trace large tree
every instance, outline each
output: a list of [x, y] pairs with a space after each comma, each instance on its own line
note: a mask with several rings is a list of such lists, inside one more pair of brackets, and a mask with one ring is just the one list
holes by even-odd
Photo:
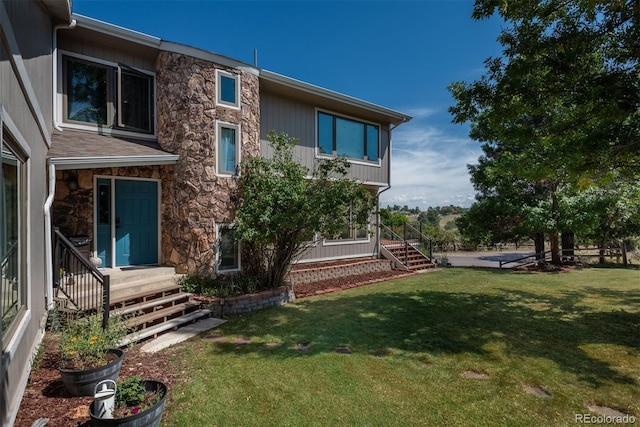
[[[505, 20], [505, 27], [499, 37], [504, 56], [485, 60], [486, 73], [480, 80], [470, 83], [456, 82], [449, 87], [457, 103], [450, 110], [456, 123], [471, 122], [471, 138], [483, 142], [485, 154], [478, 168], [491, 168], [494, 174], [510, 174], [518, 182], [529, 183], [526, 187], [535, 189], [537, 196], [529, 206], [535, 213], [544, 208], [546, 219], [539, 230], [549, 233], [554, 261], [560, 261], [558, 238], [561, 222], [558, 196], [565, 188], [580, 189], [615, 179], [630, 182], [637, 178], [640, 161], [640, 34], [637, 27], [640, 16], [640, 3], [636, 0], [549, 0], [543, 1], [521, 0], [476, 0], [473, 17], [481, 20], [497, 13]], [[495, 187], [487, 189], [492, 197], [500, 197], [501, 193]]]
[[236, 198], [236, 236], [243, 244], [243, 270], [258, 279], [267, 287], [281, 286], [292, 262], [312, 246], [319, 236], [331, 237], [339, 235], [348, 227], [365, 228], [371, 215], [375, 200], [372, 194], [356, 181], [345, 178], [350, 164], [345, 159], [319, 160], [312, 171], [294, 159], [295, 140], [283, 133], [271, 133], [267, 136], [274, 151], [273, 158], [255, 156], [243, 161]]

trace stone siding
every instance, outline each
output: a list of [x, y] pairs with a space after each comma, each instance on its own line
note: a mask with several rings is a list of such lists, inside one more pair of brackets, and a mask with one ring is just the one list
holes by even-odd
[[[161, 181], [161, 212], [171, 199], [171, 194], [164, 190], [166, 186], [171, 186], [175, 178], [174, 165], [157, 165], [153, 166], [119, 167], [72, 170], [56, 170], [56, 185], [54, 201], [52, 208], [52, 218], [54, 226], [59, 228], [62, 233], [68, 237], [80, 235], [86, 235], [92, 239], [91, 250], [95, 250], [94, 221], [94, 190], [93, 185], [95, 176], [108, 177], [157, 179]], [[72, 180], [78, 183], [78, 188], [74, 190], [69, 190], [69, 184]], [[161, 263], [166, 262], [162, 258]]]
[[[259, 85], [257, 76], [242, 70], [233, 69], [185, 55], [171, 52], [160, 52], [157, 61], [157, 101], [158, 141], [162, 148], [172, 153], [181, 155], [175, 170], [177, 178], [167, 190], [174, 196], [167, 204], [163, 213], [162, 242], [163, 258], [176, 267], [178, 273], [200, 274], [214, 276], [215, 270], [216, 224], [233, 222], [231, 196], [236, 186], [235, 178], [216, 176], [216, 141], [217, 121], [240, 125], [241, 158], [259, 155]], [[241, 106], [239, 110], [216, 105], [216, 68], [241, 76]]]
[[266, 309], [271, 307], [280, 306], [295, 301], [295, 294], [291, 287], [284, 286], [278, 288], [253, 294], [224, 298], [200, 298], [204, 303], [205, 307], [212, 309], [214, 317], [221, 317], [229, 315], [245, 314]]
[[305, 269], [303, 265], [290, 272], [287, 277], [287, 282], [292, 286], [306, 283], [310, 283], [343, 277], [393, 270], [393, 263], [388, 260], [366, 260], [343, 265], [335, 265], [323, 267], [314, 267]]

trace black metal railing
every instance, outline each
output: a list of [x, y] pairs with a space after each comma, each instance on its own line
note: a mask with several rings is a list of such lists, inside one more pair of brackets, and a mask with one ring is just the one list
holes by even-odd
[[430, 260], [432, 260], [433, 248], [433, 241], [428, 237], [422, 233], [422, 231], [409, 224], [404, 224], [403, 230], [404, 236], [404, 240], [408, 241], [412, 246], [418, 250]]
[[5, 321], [15, 314], [19, 302], [18, 277], [18, 270], [19, 266], [18, 259], [18, 241], [14, 241], [9, 247], [0, 265], [2, 279], [0, 282], [0, 299], [2, 318], [1, 320], [4, 326]]
[[380, 230], [380, 236], [382, 245], [390, 251], [396, 249], [393, 254], [400, 262], [406, 266], [409, 264], [408, 253], [409, 244], [393, 230], [389, 227], [381, 223]]
[[[624, 247], [616, 248], [609, 247], [604, 249], [600, 247], [591, 248], [587, 247], [576, 248], [571, 249], [561, 249], [560, 253], [563, 261], [573, 261], [579, 264], [586, 262], [590, 259], [598, 258], [601, 262], [606, 258], [615, 258], [615, 264], [629, 265]], [[546, 251], [536, 254], [532, 254], [505, 261], [499, 261], [500, 269], [508, 264], [516, 264], [522, 266], [544, 261], [545, 262], [552, 260], [550, 249]]]
[[410, 264], [410, 248], [417, 250], [430, 260], [432, 260], [433, 244], [431, 240], [414, 227], [408, 224], [393, 229], [381, 223], [380, 237], [382, 245], [388, 250], [403, 264], [408, 267]]
[[109, 297], [110, 279], [109, 275], [104, 275], [76, 248], [74, 244], [55, 228], [53, 243], [54, 247], [53, 258], [54, 288], [63, 295], [69, 311], [75, 311], [81, 314], [90, 314], [102, 311], [103, 318], [103, 327], [107, 327], [109, 315], [109, 308], [110, 304]]
[[533, 254], [527, 255], [517, 258], [505, 261], [499, 261], [499, 267], [501, 268], [508, 264], [518, 264], [518, 266], [526, 265], [541, 261], [545, 261], [550, 258], [551, 252], [550, 250], [540, 253]]

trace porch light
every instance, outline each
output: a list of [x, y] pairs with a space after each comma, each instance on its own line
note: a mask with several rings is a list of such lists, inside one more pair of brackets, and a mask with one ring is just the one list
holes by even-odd
[[77, 178], [72, 178], [72, 179], [68, 181], [68, 187], [69, 191], [74, 191], [78, 189], [78, 182]]

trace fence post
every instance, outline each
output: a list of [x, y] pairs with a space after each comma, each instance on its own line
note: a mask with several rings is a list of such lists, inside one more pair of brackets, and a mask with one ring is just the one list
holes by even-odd
[[102, 323], [103, 329], [107, 329], [108, 325], [109, 318], [110, 298], [109, 299], [110, 289], [110, 276], [105, 274], [103, 285], [102, 304], [103, 316]]

